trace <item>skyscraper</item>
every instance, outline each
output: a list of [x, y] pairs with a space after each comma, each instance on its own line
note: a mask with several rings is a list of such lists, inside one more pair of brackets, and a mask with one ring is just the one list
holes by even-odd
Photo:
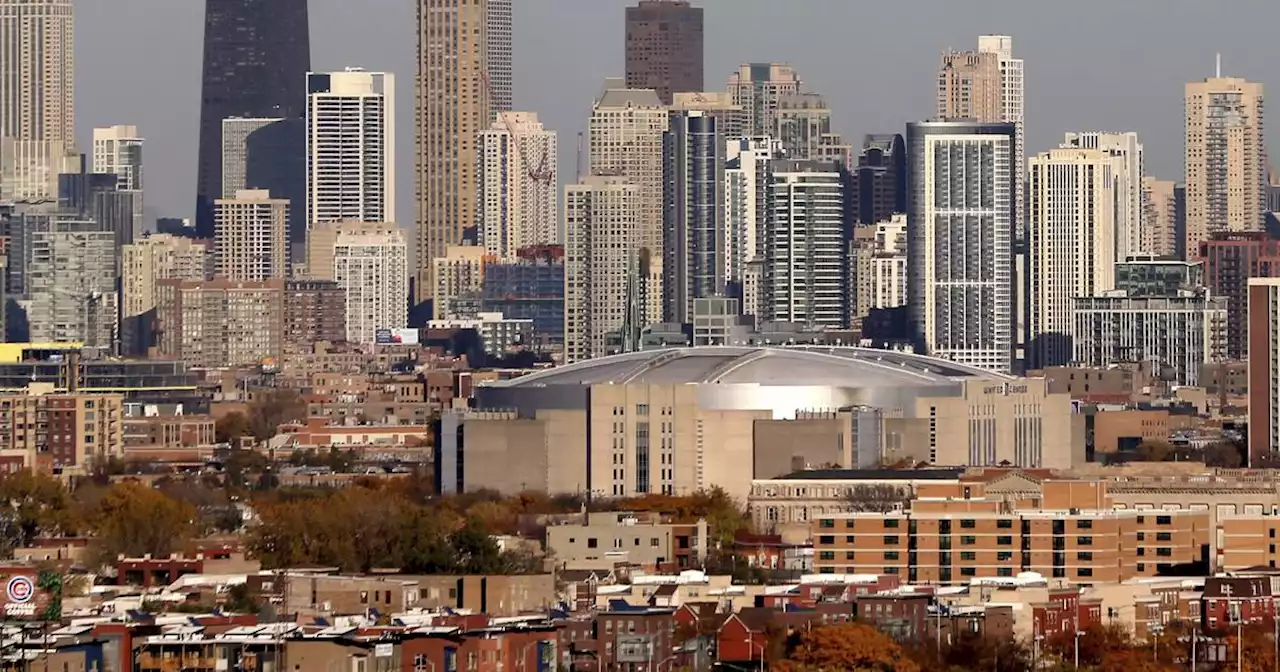
[[0, 52], [3, 56], [4, 76], [0, 78], [0, 137], [18, 140], [61, 144], [66, 150], [74, 147], [74, 21], [73, 0], [0, 0]]
[[740, 66], [728, 79], [727, 89], [734, 103], [742, 107], [746, 113], [748, 121], [747, 134], [753, 136], [774, 136], [780, 99], [786, 95], [800, 93], [802, 84], [796, 72], [790, 65], [781, 63], [748, 63]]
[[775, 160], [770, 167], [763, 267], [764, 319], [802, 324], [812, 328], [822, 327], [843, 328], [849, 326], [850, 312], [848, 245], [851, 223], [846, 207], [849, 174], [832, 163], [809, 161]]
[[649, 262], [640, 245], [642, 203], [644, 199], [641, 188], [622, 177], [589, 176], [580, 184], [566, 186], [565, 195], [565, 363], [581, 361], [606, 354], [606, 343], [611, 333], [622, 331], [638, 331], [637, 314], [644, 311], [637, 305], [643, 302], [641, 282], [645, 276], [640, 266]]
[[908, 318], [920, 352], [998, 372], [1011, 372], [1014, 360], [1016, 312], [1013, 243], [1016, 125], [1011, 123], [984, 123], [965, 121], [934, 121], [908, 124], [906, 139], [908, 162]]
[[1280, 357], [1280, 278], [1249, 278], [1247, 282], [1249, 320], [1247, 324], [1248, 354], [1249, 421], [1248, 430], [1249, 466], [1259, 466], [1260, 459], [1280, 453], [1280, 376], [1276, 375], [1275, 363]]
[[691, 6], [687, 0], [640, 0], [637, 6], [626, 8], [626, 87], [633, 89], [654, 89], [664, 105], [672, 105], [674, 93], [703, 91], [704, 76], [703, 9]]
[[[731, 286], [741, 290], [747, 274], [748, 265], [763, 259], [764, 245], [763, 228], [768, 218], [769, 162], [781, 156], [780, 144], [768, 137], [731, 139], [727, 143], [725, 178], [725, 204], [726, 276]], [[758, 302], [748, 302], [744, 296], [742, 307], [745, 314], [758, 315]]]
[[236, 198], [215, 200], [215, 240], [216, 273], [220, 277], [235, 281], [256, 282], [286, 278], [288, 254], [286, 242], [286, 226], [289, 204], [285, 200], [272, 198], [268, 192], [259, 190], [245, 190], [237, 193]]
[[1073, 360], [1072, 334], [1074, 329], [1073, 298], [1097, 296], [1114, 288], [1117, 253], [1115, 238], [1122, 233], [1116, 220], [1128, 214], [1119, 197], [1128, 168], [1126, 158], [1102, 149], [1079, 149], [1065, 145], [1030, 158], [1029, 197], [1031, 208], [1027, 231], [1028, 265], [1025, 302], [1030, 314], [1026, 322], [1029, 368], [1067, 365]]
[[117, 188], [121, 190], [143, 190], [143, 139], [139, 136], [136, 126], [124, 125], [93, 129], [92, 173], [118, 175]]
[[960, 52], [950, 51], [943, 53], [938, 75], [937, 117], [941, 119], [964, 119], [987, 123], [1014, 123], [1017, 131], [1013, 156], [1015, 160], [1014, 176], [1015, 229], [1020, 239], [1024, 230], [1025, 199], [1023, 182], [1026, 172], [1024, 113], [1024, 60], [1012, 58], [1012, 37], [996, 35], [979, 36], [977, 50]]
[[55, 219], [45, 230], [30, 231], [30, 251], [26, 267], [30, 296], [27, 314], [31, 340], [38, 342], [80, 342], [89, 348], [109, 350], [114, 347], [117, 334], [118, 296], [116, 289], [116, 246], [114, 233], [100, 229], [96, 221]]
[[144, 355], [153, 342], [156, 316], [156, 285], [158, 281], [168, 279], [191, 280], [204, 280], [209, 276], [212, 265], [212, 256], [206, 242], [164, 234], [156, 234], [144, 238], [122, 247], [121, 308], [121, 347], [123, 354]]
[[346, 291], [346, 340], [359, 343], [373, 343], [378, 329], [399, 329], [408, 326], [408, 266], [407, 245], [402, 231], [393, 224], [340, 223], [332, 252], [333, 279]]
[[198, 234], [205, 238], [213, 238], [213, 202], [224, 195], [221, 183], [222, 124], [224, 119], [236, 117], [302, 118], [306, 98], [306, 74], [310, 69], [309, 25], [307, 0], [206, 0], [196, 215]]
[[1179, 214], [1182, 210], [1177, 203], [1177, 183], [1169, 180], [1161, 180], [1151, 177], [1144, 177], [1142, 181], [1142, 211], [1144, 243], [1143, 247], [1155, 256], [1184, 257], [1185, 236]]
[[519, 248], [555, 242], [558, 238], [557, 149], [557, 134], [544, 128], [535, 112], [505, 112], [480, 136], [478, 159], [480, 202], [478, 240], [489, 252], [504, 260], [513, 260]]
[[275, 198], [288, 200], [290, 205], [289, 240], [296, 244], [304, 242], [307, 234], [306, 207], [306, 185], [307, 141], [306, 122], [304, 118], [257, 118], [233, 117], [222, 121], [221, 181], [222, 191], [219, 197], [225, 199], [234, 198], [236, 193], [243, 190], [266, 190]]
[[1263, 229], [1266, 192], [1265, 146], [1263, 135], [1264, 95], [1263, 85], [1238, 78], [1216, 77], [1185, 85], [1186, 251], [1188, 255], [1197, 254], [1200, 244], [1215, 233], [1259, 231]]
[[424, 300], [432, 287], [432, 259], [445, 256], [448, 246], [460, 244], [465, 229], [475, 227], [478, 189], [476, 157], [479, 134], [488, 129], [499, 113], [512, 108], [512, 0], [418, 0], [418, 63], [415, 87], [415, 187], [418, 276], [416, 301]]
[[1149, 245], [1150, 237], [1143, 229], [1142, 189], [1144, 170], [1144, 150], [1136, 132], [1070, 132], [1065, 134], [1063, 146], [1100, 150], [1120, 160], [1114, 167], [1116, 209], [1114, 221], [1115, 262], [1124, 262], [1128, 257], [1155, 254]]
[[824, 97], [815, 93], [796, 93], [779, 96], [775, 125], [771, 135], [780, 141], [788, 158], [798, 160], [834, 161], [848, 167], [851, 162], [853, 151], [840, 134], [833, 132], [831, 122], [831, 111]]
[[666, 190], [664, 220], [664, 321], [682, 323], [692, 323], [694, 299], [724, 296], [726, 292], [726, 234], [724, 222], [725, 176], [725, 138], [718, 130], [716, 117], [700, 111], [672, 113], [669, 128], [664, 140], [664, 184]]
[[899, 134], [865, 135], [862, 149], [854, 169], [854, 190], [852, 196], [852, 208], [858, 224], [870, 226], [890, 220], [894, 214], [905, 213], [907, 192], [906, 185], [906, 161], [903, 137]]
[[341, 72], [307, 74], [307, 198], [305, 226], [335, 220], [395, 222], [395, 159], [394, 78], [392, 74], [349, 68]]

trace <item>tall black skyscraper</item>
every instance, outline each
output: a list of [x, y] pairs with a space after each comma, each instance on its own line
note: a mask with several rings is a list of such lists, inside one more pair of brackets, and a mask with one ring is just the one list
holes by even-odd
[[213, 201], [222, 196], [221, 163], [221, 127], [223, 119], [237, 117], [295, 118], [304, 115], [306, 100], [306, 74], [310, 67], [309, 26], [307, 0], [206, 0], [196, 220], [199, 235], [213, 237]]

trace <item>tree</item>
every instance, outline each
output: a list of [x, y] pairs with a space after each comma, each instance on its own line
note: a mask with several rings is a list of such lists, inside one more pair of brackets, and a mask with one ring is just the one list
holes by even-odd
[[251, 435], [249, 419], [245, 414], [238, 411], [234, 411], [224, 415], [215, 422], [215, 440], [220, 443], [229, 443], [233, 445], [242, 437]]
[[909, 490], [886, 484], [862, 485], [854, 486], [845, 498], [851, 512], [868, 512], [885, 513], [902, 509], [911, 497]]
[[297, 390], [286, 388], [260, 390], [254, 397], [249, 408], [248, 426], [251, 433], [257, 440], [262, 441], [275, 436], [280, 425], [290, 422], [304, 420], [307, 415], [307, 405]]
[[89, 519], [89, 526], [96, 536], [100, 551], [106, 559], [119, 555], [136, 557], [141, 555], [166, 556], [178, 549], [195, 530], [196, 511], [190, 504], [171, 499], [156, 489], [136, 483], [121, 483], [112, 486], [107, 490], [96, 510]]
[[1176, 453], [1176, 448], [1166, 441], [1151, 440], [1140, 443], [1137, 449], [1138, 455], [1140, 460], [1150, 462], [1156, 462], [1169, 461]]
[[72, 534], [77, 532], [78, 522], [68, 490], [59, 482], [47, 474], [24, 470], [0, 477], [0, 545], [6, 551], [29, 545], [37, 536]]
[[1225, 468], [1239, 468], [1243, 462], [1240, 446], [1230, 442], [1216, 442], [1205, 447], [1202, 452], [1202, 458], [1207, 466]]
[[891, 672], [919, 672], [921, 667], [905, 653], [898, 643], [887, 635], [864, 623], [851, 622], [815, 627], [800, 634], [797, 642], [788, 659], [773, 669], [804, 671], [811, 670], [841, 670]]

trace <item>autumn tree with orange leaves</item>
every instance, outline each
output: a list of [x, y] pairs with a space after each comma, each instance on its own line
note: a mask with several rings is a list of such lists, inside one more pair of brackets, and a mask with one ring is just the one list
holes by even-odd
[[859, 672], [920, 672], [921, 668], [892, 638], [867, 624], [852, 622], [817, 627], [799, 634], [797, 642], [786, 660], [780, 661], [771, 668], [783, 672], [815, 672], [823, 670], [847, 670]]

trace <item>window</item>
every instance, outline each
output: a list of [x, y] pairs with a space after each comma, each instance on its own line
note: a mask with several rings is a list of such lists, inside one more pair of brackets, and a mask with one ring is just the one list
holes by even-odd
[[997, 567], [997, 577], [1013, 577], [1013, 568], [1009, 567]]
[[819, 536], [819, 544], [826, 545], [830, 545], [834, 544], [834, 536], [827, 535]]
[[1171, 516], [1156, 516], [1156, 525], [1171, 525]]
[[960, 553], [960, 557], [962, 561], [966, 561], [971, 562], [976, 561], [976, 553], [971, 551], [965, 551]]
[[883, 538], [884, 545], [897, 545], [899, 542], [899, 537], [895, 535], [885, 535]]
[[855, 521], [852, 519], [847, 519], [845, 527], [850, 530], [855, 528]]
[[845, 559], [849, 561], [855, 560], [854, 559], [854, 551], [847, 551], [845, 554]]
[[1172, 537], [1171, 532], [1156, 532], [1156, 541], [1162, 541], [1166, 542], [1171, 541]]
[[1012, 529], [1013, 525], [1013, 521], [1008, 519], [1001, 519], [997, 521], [997, 529]]
[[846, 535], [845, 538], [845, 543], [851, 545], [853, 545], [855, 540], [855, 536], [853, 535]]
[[1092, 520], [1077, 520], [1076, 525], [1077, 529], [1082, 530], [1088, 530], [1092, 529]]
[[1140, 541], [1144, 541], [1145, 539], [1145, 533], [1143, 532], [1138, 532], [1137, 535], [1137, 540]]
[[1001, 551], [997, 553], [997, 560], [1000, 562], [1008, 562], [1012, 561], [1013, 552], [1007, 551]]
[[657, 538], [651, 538], [650, 541], [650, 546], [654, 548], [655, 548], [659, 547], [660, 543], [659, 539]]
[[960, 576], [971, 577], [976, 576], [976, 567], [965, 566], [960, 568]]
[[887, 561], [895, 561], [899, 559], [899, 551], [884, 551], [884, 559]]
[[1077, 561], [1087, 561], [1091, 562], [1093, 560], [1092, 556], [1092, 552], [1086, 551], [1082, 551], [1077, 553]]
[[1145, 564], [1143, 563], [1137, 563], [1136, 568], [1138, 572], [1145, 572]]
[[960, 527], [963, 529], [976, 529], [976, 521], [971, 519], [962, 519], [960, 522]]
[[832, 519], [821, 519], [819, 524], [820, 528], [825, 529], [833, 529], [835, 526], [835, 521]]
[[998, 536], [997, 539], [997, 545], [1007, 546], [1012, 544], [1012, 536]]
[[597, 538], [588, 538], [587, 543], [587, 548], [598, 548], [598, 542]]
[[884, 529], [898, 529], [900, 521], [896, 519], [886, 519], [884, 522]]
[[1077, 569], [1077, 577], [1092, 577], [1092, 568], [1083, 567]]
[[1156, 548], [1156, 555], [1160, 557], [1172, 557], [1172, 549], [1167, 547]]
[[1077, 539], [1077, 545], [1082, 546], [1091, 546], [1093, 542], [1092, 536], [1078, 536]]
[[961, 537], [961, 545], [976, 545], [976, 537], [967, 535]]
[[831, 551], [821, 551], [819, 555], [819, 560], [829, 561], [833, 561], [835, 558], [835, 553]]
[[883, 568], [883, 573], [889, 575], [894, 575], [899, 574], [898, 567], [894, 566], [887, 566]]

